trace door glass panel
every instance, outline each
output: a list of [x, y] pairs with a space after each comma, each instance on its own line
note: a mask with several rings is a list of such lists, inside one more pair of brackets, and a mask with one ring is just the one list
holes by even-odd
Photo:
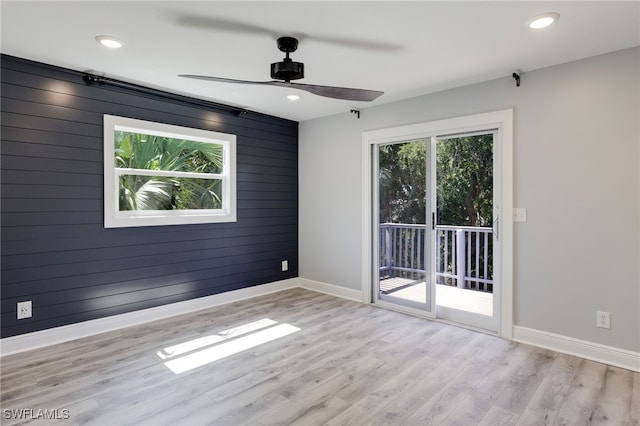
[[429, 275], [430, 266], [431, 228], [427, 226], [427, 211], [429, 211], [429, 198], [427, 150], [428, 144], [426, 139], [406, 142], [377, 146], [378, 200], [378, 274], [377, 299], [410, 307], [429, 311], [431, 305]]
[[489, 317], [493, 316], [493, 234], [492, 230], [493, 218], [493, 133], [457, 137], [439, 138], [436, 144], [436, 194], [437, 198], [436, 245], [436, 289], [438, 306], [460, 310]]

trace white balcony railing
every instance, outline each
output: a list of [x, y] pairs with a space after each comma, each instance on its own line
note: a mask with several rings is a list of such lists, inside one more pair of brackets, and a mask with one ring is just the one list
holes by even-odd
[[[435, 227], [436, 237], [436, 251], [435, 255], [436, 273], [436, 283], [488, 292], [493, 292], [492, 237], [492, 229], [483, 227], [449, 226], [439, 225]], [[407, 224], [385, 223], [379, 225], [380, 259], [380, 279], [395, 277], [400, 277], [424, 281], [425, 265], [424, 247], [426, 224]]]

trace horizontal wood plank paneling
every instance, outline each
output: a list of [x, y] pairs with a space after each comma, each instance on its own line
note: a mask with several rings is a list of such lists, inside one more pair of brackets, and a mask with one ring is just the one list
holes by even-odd
[[35, 253], [41, 253], [78, 250], [85, 250], [95, 248], [113, 247], [121, 249], [133, 245], [140, 247], [163, 244], [176, 247], [184, 244], [187, 248], [191, 244], [199, 244], [199, 250], [209, 246], [215, 247], [223, 241], [228, 243], [235, 239], [243, 241], [262, 238], [296, 231], [294, 225], [278, 225], [274, 226], [250, 227], [246, 228], [234, 227], [221, 227], [217, 230], [205, 231], [194, 230], [190, 232], [185, 229], [184, 234], [180, 233], [170, 234], [161, 233], [141, 235], [133, 242], [127, 233], [121, 233], [116, 237], [111, 237], [109, 230], [100, 234], [91, 241], [87, 241], [87, 237], [79, 236], [72, 238], [58, 238], [53, 241], [33, 240], [13, 241], [7, 249], [2, 251], [5, 256]]
[[[3, 288], [5, 297], [16, 297], [28, 286], [33, 286], [35, 291], [42, 287], [38, 281], [75, 276], [82, 276], [90, 274], [101, 274], [113, 271], [126, 270], [162, 265], [169, 265], [192, 264], [202, 260], [206, 264], [220, 258], [240, 256], [253, 259], [266, 253], [271, 253], [271, 242], [260, 244], [256, 244], [249, 246], [236, 246], [174, 253], [169, 263], [159, 255], [142, 253], [137, 256], [122, 257], [118, 258], [118, 262], [114, 262], [110, 259], [106, 259], [68, 263], [59, 263], [27, 268], [15, 268], [5, 271], [3, 283], [7, 286]], [[33, 255], [24, 255], [26, 265]], [[291, 244], [288, 249], [295, 250], [295, 245]], [[69, 286], [71, 282], [64, 280], [64, 285]], [[15, 286], [9, 284], [20, 284]]]
[[[1, 303], [2, 338], [10, 336], [234, 290], [297, 276], [297, 122], [250, 112], [239, 115], [181, 100], [110, 86], [87, 86], [82, 79], [82, 73], [2, 55], [1, 235], [2, 240]], [[237, 179], [238, 221], [233, 223], [115, 229], [103, 229], [103, 114], [108, 114], [237, 134]], [[33, 301], [33, 318], [17, 321], [16, 302], [24, 300]], [[281, 272], [281, 262], [289, 260], [289, 271]]]
[[[38, 291], [46, 291], [32, 296], [33, 305], [40, 306], [38, 320], [48, 319], [48, 312], [56, 311], [58, 308], [67, 309], [70, 302], [92, 306], [108, 307], [112, 305], [103, 298], [110, 297], [114, 300], [121, 296], [128, 300], [135, 294], [138, 298], [142, 291], [157, 294], [159, 288], [170, 286], [179, 289], [174, 291], [182, 293], [187, 291], [204, 290], [211, 285], [210, 279], [218, 284], [226, 282], [227, 277], [258, 270], [268, 269], [270, 264], [274, 259], [274, 253], [264, 252], [247, 258], [245, 263], [238, 265], [236, 260], [229, 256], [203, 261], [162, 265], [145, 268], [140, 268], [90, 275], [84, 280], [82, 276], [68, 277], [43, 283], [38, 287]], [[8, 311], [13, 303], [17, 303], [20, 299], [3, 296], [2, 312]], [[80, 287], [61, 290], [58, 281], [65, 283], [74, 283]], [[78, 292], [77, 288], [83, 288], [90, 292], [92, 297], [88, 299]], [[22, 285], [8, 286], [8, 292], [13, 288], [20, 292]], [[154, 287], [149, 286], [149, 278], [154, 278]], [[168, 291], [164, 288], [163, 295]]]
[[2, 183], [26, 185], [26, 184], [41, 185], [43, 181], [53, 185], [62, 185], [72, 187], [78, 186], [93, 187], [102, 187], [103, 180], [101, 175], [84, 175], [80, 180], [77, 174], [70, 171], [62, 172], [44, 172], [36, 171], [8, 170], [4, 168], [0, 171]]

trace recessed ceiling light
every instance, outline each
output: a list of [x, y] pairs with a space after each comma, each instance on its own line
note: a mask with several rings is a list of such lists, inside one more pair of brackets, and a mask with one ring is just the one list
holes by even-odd
[[295, 94], [291, 94], [287, 96], [287, 100], [288, 99], [291, 101], [296, 101], [300, 99], [300, 96]]
[[560, 15], [557, 13], [548, 13], [541, 15], [537, 16], [530, 21], [529, 27], [533, 29], [540, 29], [548, 27], [560, 18]]
[[104, 46], [114, 49], [116, 49], [121, 48], [124, 44], [123, 42], [114, 37], [110, 36], [102, 35], [100, 35], [95, 37], [96, 40]]

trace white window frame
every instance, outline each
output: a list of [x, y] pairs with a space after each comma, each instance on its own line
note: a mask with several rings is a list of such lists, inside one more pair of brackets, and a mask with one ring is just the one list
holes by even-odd
[[[236, 205], [236, 135], [210, 131], [116, 116], [104, 114], [104, 228], [111, 228], [189, 224], [237, 222]], [[115, 167], [115, 131], [122, 131], [217, 144], [223, 146], [223, 165], [221, 174], [206, 174], [191, 172], [128, 169]], [[222, 209], [154, 210], [119, 211], [119, 175], [133, 173], [137, 175], [194, 178], [220, 179], [222, 183]]]

